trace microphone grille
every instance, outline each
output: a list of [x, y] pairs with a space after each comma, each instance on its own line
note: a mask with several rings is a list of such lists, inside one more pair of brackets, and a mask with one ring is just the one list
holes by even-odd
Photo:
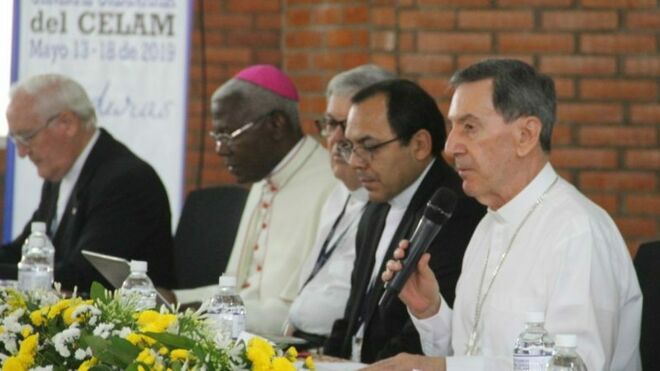
[[424, 214], [425, 217], [436, 224], [441, 224], [450, 218], [457, 204], [458, 200], [455, 192], [445, 187], [440, 187], [435, 192], [427, 204]]

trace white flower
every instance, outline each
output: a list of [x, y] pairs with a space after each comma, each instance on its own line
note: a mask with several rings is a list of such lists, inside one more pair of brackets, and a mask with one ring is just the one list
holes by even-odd
[[44, 367], [39, 366], [31, 368], [30, 371], [53, 371], [53, 366], [51, 365], [47, 366], [42, 366]]
[[132, 331], [129, 327], [123, 327], [121, 330], [117, 331], [118, 330], [113, 331], [113, 335], [116, 335], [122, 338], [126, 338]]
[[114, 328], [114, 324], [110, 323], [102, 323], [95, 327], [93, 331], [93, 335], [106, 339], [110, 336], [111, 332]]
[[73, 343], [80, 335], [80, 330], [75, 327], [71, 327], [66, 329], [61, 332], [56, 334], [52, 339], [53, 343], [55, 347], [58, 352], [62, 357], [67, 358], [71, 356], [71, 353], [67, 346], [67, 344]]

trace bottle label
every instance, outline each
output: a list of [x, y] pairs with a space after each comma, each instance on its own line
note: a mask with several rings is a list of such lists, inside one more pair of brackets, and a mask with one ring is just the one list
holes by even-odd
[[52, 272], [42, 271], [23, 271], [19, 270], [18, 275], [18, 289], [24, 292], [31, 291], [39, 289], [50, 289], [52, 281]]
[[532, 355], [522, 354], [513, 356], [514, 368], [515, 371], [545, 371], [548, 363], [552, 356], [540, 355]]

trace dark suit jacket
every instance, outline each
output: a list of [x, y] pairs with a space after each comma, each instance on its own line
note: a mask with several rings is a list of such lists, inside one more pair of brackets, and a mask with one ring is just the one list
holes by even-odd
[[[80, 291], [87, 291], [93, 281], [99, 281], [109, 288], [113, 287], [86, 260], [79, 251], [84, 249], [125, 258], [148, 261], [148, 274], [157, 286], [172, 287], [172, 254], [171, 217], [167, 194], [161, 181], [151, 166], [136, 156], [125, 146], [116, 140], [104, 129], [100, 129], [100, 135], [82, 168], [56, 232], [52, 239], [55, 247], [55, 281], [62, 284], [63, 289], [70, 290], [76, 285]], [[40, 204], [21, 234], [9, 244], [2, 246], [0, 253], [0, 262], [15, 265], [20, 259], [22, 244], [30, 232], [30, 221], [46, 221], [49, 231], [56, 205], [58, 185], [45, 180], [42, 189]], [[15, 278], [15, 268], [12, 274], [4, 263], [3, 278]]]
[[[362, 346], [361, 362], [369, 363], [404, 352], [422, 354], [419, 336], [410, 319], [405, 305], [397, 297], [385, 311], [378, 307], [378, 302], [384, 291], [382, 282], [378, 281], [374, 289], [367, 294], [368, 286], [375, 261], [375, 253], [380, 237], [374, 230], [374, 210], [377, 205], [369, 203], [360, 221], [356, 239], [357, 252], [351, 279], [351, 290], [344, 317], [336, 321], [325, 348], [327, 354], [347, 358], [351, 356], [352, 338], [359, 328], [358, 318], [362, 312], [365, 319], [365, 329]], [[434, 271], [440, 285], [441, 293], [449, 305], [453, 305], [455, 286], [459, 275], [464, 252], [475, 228], [485, 213], [485, 208], [463, 193], [460, 178], [454, 170], [439, 157], [434, 163], [413, 196], [392, 239], [379, 272], [384, 271], [386, 261], [390, 258], [399, 241], [411, 237], [418, 222], [422, 217], [426, 204], [438, 187], [446, 187], [452, 190], [460, 197], [452, 217], [443, 227], [428, 249], [431, 254], [430, 266]]]

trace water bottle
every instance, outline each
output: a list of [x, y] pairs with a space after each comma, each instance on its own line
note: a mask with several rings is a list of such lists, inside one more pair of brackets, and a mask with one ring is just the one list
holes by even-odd
[[548, 364], [547, 371], [587, 371], [587, 368], [580, 356], [576, 351], [577, 337], [572, 334], [558, 334], [555, 338], [556, 342], [553, 355]]
[[553, 341], [544, 327], [544, 312], [528, 312], [526, 318], [526, 327], [516, 340], [513, 353], [513, 367], [515, 371], [545, 371], [548, 363], [553, 353]]
[[22, 256], [21, 260], [18, 264], [18, 287], [20, 291], [48, 290], [52, 287], [54, 267], [54, 248], [50, 240], [46, 234], [46, 225], [42, 222], [33, 222], [31, 225], [31, 233], [24, 243], [22, 249]]
[[246, 316], [246, 311], [245, 306], [241, 298], [236, 291], [236, 277], [223, 275], [219, 279], [219, 285], [216, 294], [210, 298], [207, 308], [208, 317], [218, 333], [222, 338], [235, 340], [245, 330]]
[[137, 311], [152, 309], [156, 307], [156, 290], [151, 280], [147, 275], [147, 268], [148, 266], [146, 261], [131, 260], [130, 265], [131, 272], [127, 278], [124, 281], [121, 287], [120, 292], [121, 297], [128, 302], [135, 302]]

